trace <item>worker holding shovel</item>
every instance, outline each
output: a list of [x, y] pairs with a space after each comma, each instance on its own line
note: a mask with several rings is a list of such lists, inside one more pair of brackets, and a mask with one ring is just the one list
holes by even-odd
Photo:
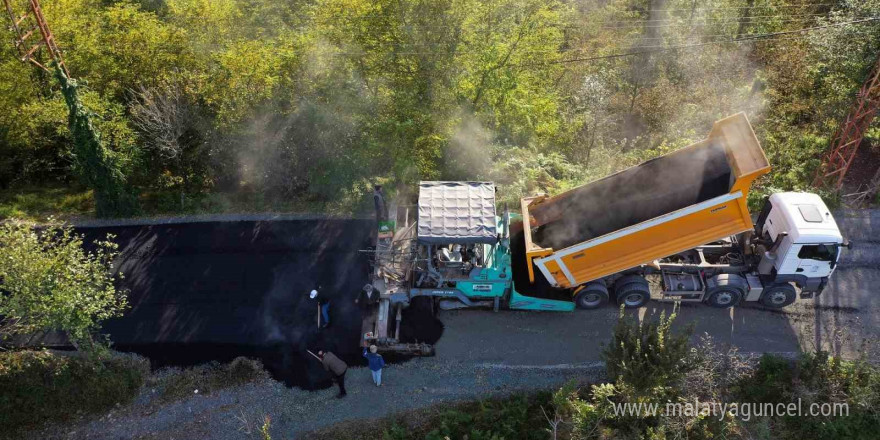
[[[318, 303], [318, 308], [319, 312], [318, 319], [318, 328], [327, 328], [329, 325], [329, 314], [330, 300], [322, 295], [319, 295], [318, 290], [312, 290], [309, 295], [310, 299], [317, 299]], [[320, 289], [320, 285], [318, 288]]]
[[332, 374], [332, 380], [339, 386], [339, 393], [336, 397], [341, 399], [347, 395], [344, 384], [344, 378], [348, 365], [331, 352], [318, 351], [317, 355], [308, 350], [309, 354], [310, 354], [321, 362], [325, 370]]

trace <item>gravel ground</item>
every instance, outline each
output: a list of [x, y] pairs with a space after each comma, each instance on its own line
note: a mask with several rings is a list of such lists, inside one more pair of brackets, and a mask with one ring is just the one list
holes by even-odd
[[[601, 344], [607, 342], [618, 311], [612, 308], [563, 314], [543, 313], [471, 311], [442, 312], [441, 317], [447, 328], [437, 347], [437, 356], [390, 366], [383, 374], [383, 388], [372, 386], [368, 370], [356, 367], [346, 374], [349, 397], [335, 400], [335, 388], [310, 393], [269, 380], [207, 395], [198, 395], [161, 408], [151, 404], [151, 390], [144, 390], [135, 403], [96, 419], [33, 433], [32, 438], [107, 439], [234, 439], [257, 438], [256, 430], [265, 415], [271, 416], [273, 439], [305, 438], [306, 432], [348, 420], [378, 417], [405, 410], [445, 402], [500, 395], [516, 390], [552, 388], [576, 377], [581, 380], [600, 379], [605, 371], [600, 359]], [[748, 353], [772, 352], [790, 354], [802, 348], [822, 347], [849, 356], [861, 351], [861, 338], [877, 338], [880, 327], [880, 301], [877, 287], [880, 283], [880, 210], [847, 212], [838, 217], [846, 236], [857, 244], [845, 254], [828, 290], [817, 300], [801, 301], [781, 312], [746, 306], [725, 311], [702, 306], [681, 306], [678, 325], [694, 324], [696, 337], [707, 332], [722, 343], [731, 343]], [[643, 319], [673, 309], [670, 305], [654, 303], [634, 313]]]
[[336, 388], [312, 392], [288, 388], [276, 381], [268, 380], [218, 392], [210, 395], [199, 395], [158, 409], [150, 405], [150, 390], [145, 390], [134, 404], [84, 424], [34, 433], [33, 438], [107, 439], [235, 439], [258, 438], [256, 431], [265, 415], [272, 416], [272, 439], [305, 438], [304, 433], [346, 420], [377, 417], [416, 407], [493, 395], [501, 395], [518, 390], [538, 389], [558, 386], [575, 375], [582, 380], [599, 380], [604, 372], [602, 363], [574, 364], [549, 367], [499, 364], [477, 364], [434, 358], [416, 360], [387, 368], [383, 374], [383, 386], [379, 389], [372, 384], [368, 370], [361, 368], [350, 369], [346, 376], [348, 396], [341, 400], [335, 398]]

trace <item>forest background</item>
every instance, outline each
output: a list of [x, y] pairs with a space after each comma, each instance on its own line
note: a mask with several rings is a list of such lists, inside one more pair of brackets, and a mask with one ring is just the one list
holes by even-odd
[[[43, 0], [43, 8], [72, 76], [80, 80], [80, 96], [101, 136], [109, 159], [119, 170], [142, 215], [265, 211], [352, 214], [369, 208], [372, 184], [381, 183], [395, 195], [411, 191], [418, 180], [494, 180], [503, 203], [534, 192], [556, 193], [703, 139], [714, 121], [741, 111], [747, 114], [775, 170], [758, 184], [752, 201], [771, 191], [809, 188], [822, 155], [880, 52], [880, 0], [541, 0]], [[76, 165], [65, 100], [53, 75], [21, 62], [12, 43], [0, 47], [0, 217], [93, 216], [94, 194]], [[876, 154], [880, 127], [875, 121], [865, 141]], [[0, 40], [11, 43], [14, 35], [3, 27]]]

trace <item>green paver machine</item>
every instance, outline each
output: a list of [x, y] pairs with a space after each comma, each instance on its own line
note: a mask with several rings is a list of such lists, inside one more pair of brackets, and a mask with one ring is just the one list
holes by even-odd
[[[378, 345], [382, 351], [419, 355], [433, 355], [433, 347], [426, 344], [406, 344], [399, 341], [401, 312], [415, 297], [432, 297], [436, 305], [444, 309], [476, 307], [530, 310], [571, 311], [575, 307], [571, 300], [547, 298], [523, 295], [515, 287], [511, 251], [511, 222], [516, 222], [518, 215], [505, 212], [500, 215], [496, 214], [495, 187], [491, 182], [422, 181], [419, 186], [418, 206], [391, 210], [398, 214], [396, 221], [381, 222], [375, 249], [366, 251], [371, 257], [372, 268], [370, 284], [365, 289], [374, 304], [365, 315], [363, 327], [363, 342]], [[395, 229], [389, 234], [388, 226]]]

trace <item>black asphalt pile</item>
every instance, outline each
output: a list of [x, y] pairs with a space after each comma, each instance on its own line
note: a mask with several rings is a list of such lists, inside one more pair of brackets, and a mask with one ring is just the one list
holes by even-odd
[[540, 272], [537, 268], [533, 268], [535, 276], [535, 283], [529, 282], [525, 253], [525, 241], [524, 234], [520, 228], [517, 232], [513, 233], [510, 238], [511, 265], [514, 287], [518, 293], [523, 295], [547, 299], [567, 301], [571, 301], [571, 294], [566, 291], [554, 288], [549, 283], [547, 279]]
[[406, 343], [421, 343], [436, 344], [442, 335], [444, 329], [444, 325], [436, 316], [437, 308], [432, 306], [433, 298], [423, 297], [416, 297], [411, 300], [410, 306], [403, 310], [401, 314], [400, 337], [400, 341]]
[[[368, 279], [369, 263], [359, 251], [370, 246], [374, 222], [365, 220], [307, 220], [216, 222], [89, 228], [79, 229], [88, 240], [102, 238], [108, 233], [115, 234], [121, 252], [117, 267], [125, 273], [124, 286], [129, 289], [131, 309], [123, 317], [106, 322], [103, 330], [110, 334], [116, 349], [140, 353], [150, 358], [154, 366], [194, 364], [211, 361], [227, 361], [239, 356], [259, 357], [274, 376], [288, 384], [310, 389], [329, 386], [329, 380], [321, 365], [305, 351], [331, 350], [351, 365], [363, 363], [359, 347], [362, 311], [352, 302]], [[331, 299], [329, 329], [317, 329], [317, 302], [308, 297], [309, 290], [321, 285], [320, 294]]]
[[545, 248], [562, 249], [725, 194], [729, 191], [731, 183], [731, 171], [723, 146], [719, 144], [711, 144], [697, 149], [685, 149], [657, 158], [575, 189], [560, 198], [558, 202], [546, 206], [538, 205], [534, 211], [548, 211], [550, 218], [559, 218], [533, 230], [533, 242]]

